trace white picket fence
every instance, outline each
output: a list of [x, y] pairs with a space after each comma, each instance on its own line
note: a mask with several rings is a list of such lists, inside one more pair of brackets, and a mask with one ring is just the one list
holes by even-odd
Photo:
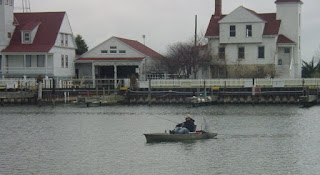
[[[164, 80], [162, 79], [160, 80], [150, 80], [151, 86], [153, 88], [190, 88], [213, 87], [290, 87], [313, 86], [320, 86], [320, 79], [209, 79], [205, 80], [197, 79], [168, 79]], [[95, 88], [94, 84], [92, 79], [71, 79], [55, 80], [55, 84], [53, 78], [44, 78], [42, 83], [43, 88], [53, 88], [53, 84], [57, 88]], [[36, 88], [37, 83], [35, 78], [4, 78], [0, 80], [0, 88], [16, 89], [17, 88]], [[124, 87], [129, 88], [130, 84], [129, 78], [124, 80], [118, 80], [117, 87]], [[138, 81], [138, 87], [143, 88], [149, 88], [149, 81]]]
[[[320, 79], [218, 79], [196, 80], [187, 80], [174, 79], [170, 80], [151, 80], [151, 87], [154, 88], [185, 88], [212, 87], [290, 87], [311, 86], [319, 86], [320, 84]], [[149, 86], [149, 82], [147, 81], [140, 81], [139, 83], [139, 87], [142, 88], [148, 88]]]

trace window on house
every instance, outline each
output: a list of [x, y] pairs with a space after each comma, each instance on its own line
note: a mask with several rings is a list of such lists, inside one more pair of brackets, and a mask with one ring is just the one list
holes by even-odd
[[8, 0], [4, 0], [6, 1], [6, 5], [8, 5]]
[[32, 63], [31, 65], [31, 59], [32, 59], [31, 55], [26, 55], [26, 67], [31, 67]]
[[64, 46], [64, 39], [65, 35], [63, 34], [59, 35], [61, 36], [61, 46]]
[[110, 50], [110, 53], [114, 54], [117, 53], [117, 50]]
[[1, 71], [2, 63], [2, 55], [0, 55], [0, 69]]
[[117, 49], [117, 46], [110, 46], [110, 49]]
[[0, 5], [2, 5], [2, 0], [0, 0]]
[[8, 32], [8, 38], [11, 38], [12, 36], [11, 32]]
[[44, 55], [38, 55], [37, 58], [37, 67], [44, 67], [45, 64], [43, 63], [45, 63], [45, 59]]
[[243, 47], [239, 47], [238, 50], [238, 58], [240, 59], [244, 59], [245, 57], [245, 48]]
[[230, 25], [230, 37], [235, 37], [236, 35], [236, 26], [232, 25], [231, 27]]
[[283, 52], [287, 54], [290, 53], [290, 48], [286, 48], [283, 50], [285, 51]]
[[278, 65], [282, 65], [282, 59], [279, 59], [278, 61]]
[[108, 53], [108, 50], [101, 50], [101, 53], [106, 54]]
[[61, 55], [61, 68], [64, 68], [64, 55]]
[[124, 54], [126, 53], [126, 50], [119, 50], [119, 53]]
[[68, 46], [68, 34], [65, 34], [65, 46]]
[[219, 50], [219, 58], [221, 59], [225, 59], [225, 48], [224, 47], [220, 47]]
[[246, 25], [246, 37], [252, 37], [252, 25]]
[[265, 58], [265, 47], [263, 46], [259, 47], [258, 48], [258, 58]]
[[68, 55], [65, 55], [65, 68], [68, 68]]
[[13, 0], [9, 0], [9, 5], [12, 6], [13, 6]]
[[23, 39], [24, 43], [30, 43], [31, 42], [30, 33], [31, 32], [24, 32], [23, 35]]

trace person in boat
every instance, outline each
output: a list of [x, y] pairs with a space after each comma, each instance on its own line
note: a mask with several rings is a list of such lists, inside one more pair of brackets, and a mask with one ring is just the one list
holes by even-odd
[[191, 118], [192, 117], [188, 114], [185, 119], [186, 121], [175, 126], [177, 127], [174, 130], [174, 134], [189, 134], [189, 132], [194, 132], [195, 128], [194, 121], [195, 123], [195, 120]]

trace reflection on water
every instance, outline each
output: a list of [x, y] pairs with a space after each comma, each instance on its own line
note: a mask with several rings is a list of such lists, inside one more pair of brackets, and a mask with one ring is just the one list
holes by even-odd
[[[86, 108], [69, 105], [64, 105], [55, 107], [49, 106], [40, 107], [34, 106], [8, 106], [0, 108], [0, 174], [110, 174], [266, 174], [317, 174], [320, 170], [320, 148], [319, 126], [320, 120], [318, 114], [320, 110], [318, 106], [306, 109], [295, 106], [278, 106], [224, 105], [190, 108], [182, 105], [164, 106], [120, 106], [92, 107]], [[191, 114], [200, 128], [204, 117], [212, 131], [219, 132], [217, 139], [204, 140], [188, 142], [164, 143], [157, 143], [147, 144], [142, 133], [163, 132], [173, 129], [176, 123], [183, 121], [186, 114]]]

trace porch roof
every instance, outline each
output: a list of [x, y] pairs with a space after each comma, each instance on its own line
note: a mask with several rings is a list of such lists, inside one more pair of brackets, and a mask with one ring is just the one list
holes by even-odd
[[296, 43], [284, 35], [280, 34], [278, 37], [277, 43], [280, 44], [294, 44]]
[[135, 57], [131, 58], [129, 57], [127, 58], [80, 58], [76, 59], [76, 62], [87, 61], [94, 61], [92, 62], [97, 61], [140, 61], [144, 59], [144, 57]]

